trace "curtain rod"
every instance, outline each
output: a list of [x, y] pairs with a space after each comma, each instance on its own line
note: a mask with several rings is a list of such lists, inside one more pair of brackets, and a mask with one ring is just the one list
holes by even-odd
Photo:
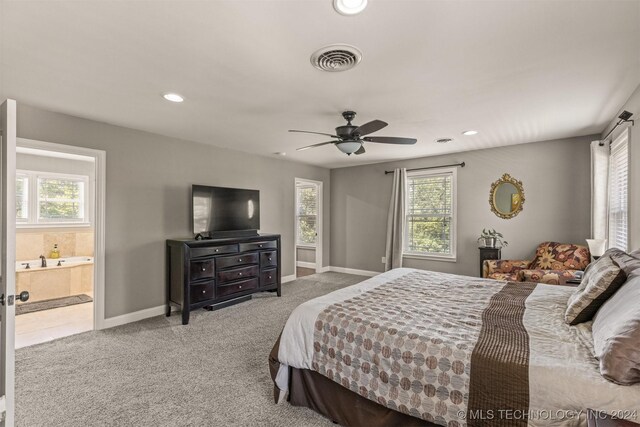
[[[461, 162], [461, 163], [452, 164], [437, 166], [424, 167], [420, 168], [407, 169], [407, 172], [417, 171], [424, 170], [435, 169], [447, 167], [457, 167], [457, 166], [461, 167], [465, 167], [465, 162]], [[388, 174], [394, 173], [394, 171], [385, 171], [385, 175]]]
[[617, 128], [624, 123], [629, 123], [633, 126], [635, 125], [634, 120], [630, 120], [631, 116], [634, 114], [629, 112], [625, 110], [617, 117], [620, 119], [615, 125], [600, 142], [599, 145], [604, 147], [605, 143], [605, 142], [608, 138], [615, 130]]

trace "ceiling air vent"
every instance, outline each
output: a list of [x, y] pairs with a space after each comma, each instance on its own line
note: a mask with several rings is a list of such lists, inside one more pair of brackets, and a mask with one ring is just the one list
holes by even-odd
[[336, 44], [332, 45], [326, 46], [318, 50], [311, 55], [311, 62], [313, 66], [320, 70], [331, 72], [337, 72], [349, 70], [357, 65], [362, 60], [362, 53], [356, 48], [350, 45]]
[[438, 138], [440, 139], [436, 139], [435, 142], [440, 143], [448, 143], [452, 141], [454, 139], [448, 138]]

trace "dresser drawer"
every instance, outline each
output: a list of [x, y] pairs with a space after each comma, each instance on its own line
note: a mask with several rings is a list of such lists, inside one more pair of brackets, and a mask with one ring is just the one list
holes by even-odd
[[260, 253], [260, 264], [262, 268], [276, 267], [277, 265], [277, 252], [275, 251], [265, 251]]
[[268, 249], [274, 249], [278, 246], [276, 241], [262, 241], [258, 242], [241, 243], [239, 246], [240, 252], [251, 251], [255, 250]]
[[215, 290], [214, 282], [209, 282], [205, 283], [189, 286], [190, 298], [190, 303], [193, 304], [204, 301], [209, 300], [214, 298], [214, 288]]
[[218, 272], [217, 275], [218, 284], [248, 278], [257, 277], [259, 272], [259, 268], [256, 264], [252, 266], [242, 267]]
[[194, 281], [207, 278], [213, 278], [215, 270], [214, 265], [214, 258], [199, 260], [190, 262], [190, 271], [189, 276], [191, 281]]
[[218, 270], [251, 264], [258, 264], [258, 253], [250, 253], [248, 254], [244, 253], [233, 256], [228, 256], [216, 258], [216, 266]]
[[190, 253], [191, 258], [197, 258], [207, 256], [220, 255], [224, 254], [237, 253], [238, 251], [238, 244], [233, 244], [231, 245], [213, 246], [209, 247], [191, 248]]
[[216, 291], [218, 298], [234, 294], [252, 290], [257, 289], [259, 280], [258, 278], [251, 278], [251, 279], [239, 281], [228, 284], [222, 285], [218, 284]]
[[261, 278], [260, 282], [260, 286], [263, 287], [273, 285], [277, 283], [277, 269], [272, 269], [270, 270], [266, 270], [261, 273], [260, 278]]

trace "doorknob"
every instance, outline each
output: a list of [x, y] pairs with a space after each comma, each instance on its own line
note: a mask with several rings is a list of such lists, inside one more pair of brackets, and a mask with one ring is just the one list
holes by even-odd
[[[26, 302], [29, 298], [30, 297], [29, 292], [25, 291], [24, 291], [19, 294], [20, 295], [13, 296], [15, 295], [11, 295], [6, 298], [7, 305], [11, 306], [12, 305], [14, 304], [14, 298], [15, 296], [17, 300], [23, 301], [21, 302]], [[0, 296], [0, 303], [1, 305], [5, 305], [5, 295], [3, 294], [1, 295]]]

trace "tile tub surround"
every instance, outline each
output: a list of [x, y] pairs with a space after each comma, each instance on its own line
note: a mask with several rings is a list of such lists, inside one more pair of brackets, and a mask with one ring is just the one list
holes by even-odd
[[28, 291], [30, 295], [30, 302], [46, 300], [85, 293], [92, 294], [93, 290], [93, 262], [74, 263], [64, 266], [58, 267], [53, 263], [58, 260], [48, 260], [49, 267], [43, 268], [38, 267], [27, 270], [23, 268], [17, 271], [16, 276], [16, 292]]
[[94, 233], [92, 228], [65, 228], [55, 229], [18, 229], [16, 232], [16, 259], [21, 260], [37, 259], [41, 254], [48, 258], [55, 244], [57, 243], [61, 258], [76, 256], [93, 256], [94, 252]]

